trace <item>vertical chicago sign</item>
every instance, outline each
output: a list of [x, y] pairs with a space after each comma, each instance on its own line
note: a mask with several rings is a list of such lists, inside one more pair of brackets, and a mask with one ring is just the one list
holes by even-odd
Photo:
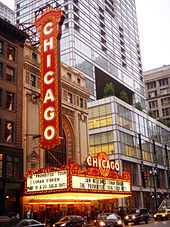
[[61, 91], [60, 58], [60, 46], [61, 30], [61, 26], [64, 20], [64, 12], [60, 9], [53, 9], [49, 8], [38, 17], [37, 18], [35, 23], [36, 27], [40, 34], [40, 41], [41, 63], [41, 81], [40, 90], [41, 94], [40, 115], [40, 131], [41, 137], [40, 144], [42, 148], [46, 149], [50, 149], [55, 147], [59, 142], [60, 144], [60, 139], [62, 135], [61, 114]]

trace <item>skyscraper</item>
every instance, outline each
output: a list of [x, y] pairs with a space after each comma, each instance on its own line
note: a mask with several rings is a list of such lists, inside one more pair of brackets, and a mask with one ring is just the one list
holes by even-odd
[[135, 0], [124, 0], [120, 1], [116, 0], [60, 0], [38, 0], [34, 1], [30, 0], [15, 0], [16, 16], [16, 22], [25, 26], [28, 26], [35, 21], [35, 12], [40, 8], [50, 4], [55, 7], [59, 3], [65, 12], [65, 19], [63, 27], [63, 33], [61, 43], [61, 60], [66, 63], [81, 70], [81, 71], [85, 73], [87, 85], [91, 92], [91, 99], [101, 99], [104, 95], [104, 88], [106, 84], [110, 83], [114, 84], [115, 95], [121, 98], [122, 97], [127, 96], [126, 100], [131, 104], [140, 102], [144, 106], [144, 89], [140, 51], [138, 32], [136, 15]]
[[15, 22], [15, 14], [13, 10], [12, 10], [0, 1], [0, 17], [5, 20], [11, 23], [12, 24], [16, 23]]

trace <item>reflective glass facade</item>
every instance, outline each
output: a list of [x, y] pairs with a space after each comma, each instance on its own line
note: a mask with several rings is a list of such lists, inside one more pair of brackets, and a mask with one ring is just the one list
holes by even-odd
[[15, 0], [16, 14], [16, 22], [20, 24], [24, 22], [25, 27], [28, 22], [33, 22], [35, 17], [35, 11], [41, 7], [50, 4], [54, 6], [56, 2], [61, 5], [65, 12], [65, 19], [63, 27], [63, 32], [61, 44], [61, 49], [62, 61], [81, 70], [86, 75], [87, 85], [91, 92], [93, 100], [96, 96], [96, 85], [95, 81], [97, 77], [95, 74], [95, 66], [104, 72], [111, 78], [129, 88], [132, 92], [134, 101], [143, 103], [144, 88], [143, 81], [141, 60], [136, 15], [135, 0], [125, 0], [121, 1], [115, 0], [60, 0], [56, 1], [52, 0]]
[[135, 205], [151, 208], [154, 206], [154, 201], [150, 204], [145, 204], [145, 199], [142, 205], [141, 197], [146, 198], [146, 193], [150, 194], [154, 191], [153, 177], [151, 173], [154, 167], [157, 173], [155, 180], [159, 198], [158, 204], [166, 197], [170, 187], [169, 171], [170, 153], [170, 129], [149, 116], [145, 113], [138, 110], [134, 107], [126, 103], [115, 97], [111, 97], [92, 102], [88, 104], [89, 112], [89, 135], [90, 153], [95, 156], [99, 152], [106, 152], [109, 156], [110, 159], [117, 159], [121, 162], [122, 169], [129, 171], [131, 173], [132, 191], [137, 192], [141, 194], [138, 199], [140, 203]]
[[15, 14], [13, 10], [12, 10], [4, 4], [1, 2], [0, 3], [0, 17], [5, 20], [11, 23], [12, 24], [16, 23], [15, 22]]

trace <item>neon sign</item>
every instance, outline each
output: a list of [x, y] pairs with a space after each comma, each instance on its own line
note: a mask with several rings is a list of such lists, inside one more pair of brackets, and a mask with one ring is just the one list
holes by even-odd
[[87, 165], [90, 167], [94, 167], [99, 168], [100, 172], [102, 176], [108, 176], [110, 171], [111, 170], [115, 171], [119, 171], [120, 169], [119, 162], [115, 161], [112, 161], [108, 159], [107, 155], [103, 152], [99, 153], [98, 153], [97, 157], [93, 157], [89, 155], [87, 158]]
[[40, 41], [41, 63], [41, 87], [40, 85], [41, 93], [40, 118], [40, 131], [41, 137], [40, 144], [42, 148], [46, 149], [50, 149], [55, 147], [59, 142], [60, 144], [60, 139], [62, 134], [61, 119], [61, 92], [60, 69], [60, 48], [61, 28], [64, 18], [64, 12], [59, 9], [47, 9], [41, 16], [37, 18], [35, 25], [36, 25], [37, 29], [40, 33]]

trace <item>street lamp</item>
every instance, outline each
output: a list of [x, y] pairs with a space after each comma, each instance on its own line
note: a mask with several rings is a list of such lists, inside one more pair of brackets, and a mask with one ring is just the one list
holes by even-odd
[[152, 195], [152, 199], [153, 197], [155, 200], [155, 207], [157, 211], [158, 209], [158, 200], [160, 197], [160, 195], [157, 195], [157, 187], [156, 178], [158, 173], [157, 172], [157, 167], [153, 167], [152, 170], [149, 171], [150, 175], [151, 176], [152, 176], [153, 185], [154, 189], [154, 191]]

